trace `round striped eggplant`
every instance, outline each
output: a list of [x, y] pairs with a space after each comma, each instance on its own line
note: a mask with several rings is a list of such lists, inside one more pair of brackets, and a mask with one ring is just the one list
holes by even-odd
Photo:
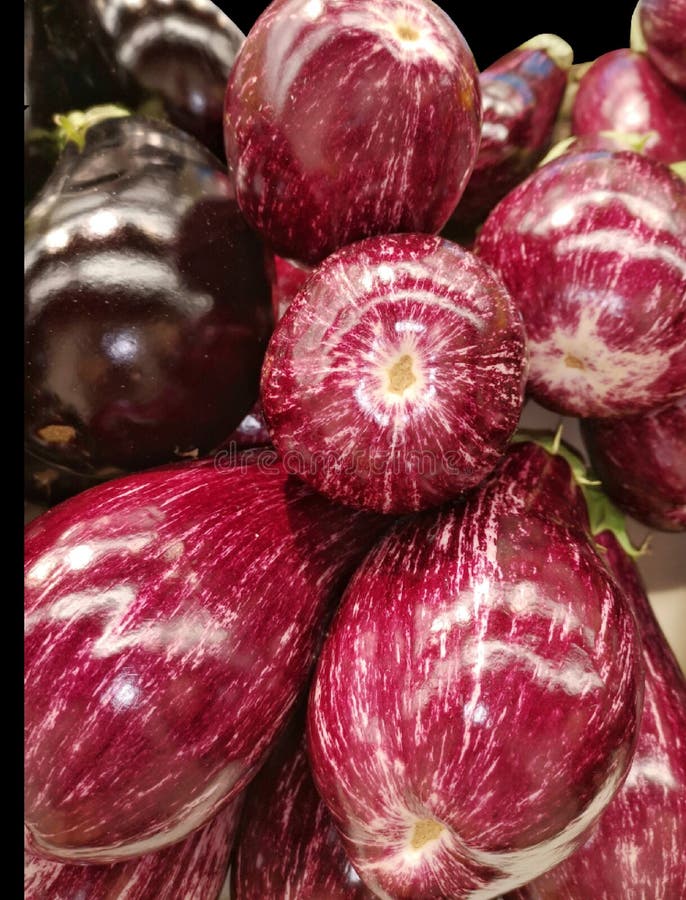
[[313, 783], [305, 748], [304, 717], [298, 714], [290, 724], [280, 743], [249, 788], [232, 866], [233, 900], [264, 900], [268, 898], [295, 898], [303, 900], [371, 900], [373, 896], [350, 864], [330, 816]]
[[541, 34], [531, 39], [490, 66], [480, 74], [483, 115], [481, 141], [475, 166], [463, 195], [446, 229], [473, 228], [482, 222], [493, 207], [517, 184], [529, 174], [548, 149], [559, 108], [567, 85], [567, 73], [573, 61], [573, 49], [557, 35]]
[[572, 128], [575, 135], [593, 134], [602, 131], [612, 131], [650, 134], [644, 151], [665, 164], [686, 159], [686, 100], [667, 82], [646, 56], [629, 49], [619, 49], [603, 55], [593, 63], [580, 81], [572, 112]]
[[584, 417], [613, 417], [638, 413], [664, 405], [686, 393], [686, 182], [662, 163], [633, 152], [596, 150], [559, 156], [533, 173], [492, 211], [477, 240], [477, 253], [499, 271], [524, 316], [530, 357], [529, 393], [542, 405], [563, 414]]
[[252, 28], [231, 72], [225, 99], [225, 137], [227, 158], [235, 173], [238, 201], [244, 215], [279, 255], [313, 264], [340, 247], [370, 235], [397, 232], [438, 232], [453, 212], [474, 165], [480, 137], [481, 105], [477, 69], [469, 47], [450, 17], [428, 0], [274, 0]]
[[597, 539], [604, 549], [608, 565], [634, 605], [641, 632], [645, 673], [645, 696], [637, 747], [626, 781], [601, 818], [585, 844], [563, 863], [512, 896], [518, 900], [577, 900], [591, 897], [595, 900], [674, 900], [682, 896], [686, 880], [686, 857], [683, 850], [686, 837], [686, 681], [657, 623], [634, 565], [610, 532], [603, 532]]
[[670, 406], [633, 417], [608, 420], [586, 420], [581, 423], [581, 432], [593, 469], [601, 480], [606, 491], [619, 506], [639, 521], [650, 527], [667, 531], [686, 531], [686, 395]]
[[637, 21], [640, 31], [638, 36], [640, 43], [645, 49], [651, 61], [666, 79], [682, 91], [686, 91], [686, 0], [640, 0], [637, 9]]
[[70, 865], [25, 854], [24, 900], [78, 900], [181, 900], [216, 900], [224, 880], [232, 847], [243, 795], [235, 799], [206, 825], [182, 841], [155, 853], [148, 854], [131, 861], [108, 865]]
[[33, 853], [67, 862], [115, 862], [163, 848], [198, 828], [243, 788], [259, 767], [307, 678], [333, 596], [387, 521], [329, 504], [296, 479], [288, 477], [272, 452], [270, 461], [258, 453], [239, 457], [232, 466], [221, 466], [211, 459], [118, 479], [72, 498], [32, 522], [26, 531], [25, 708], [25, 817]]
[[353, 506], [384, 512], [406, 512], [440, 504], [479, 483], [495, 467], [516, 427], [522, 407], [526, 372], [526, 345], [521, 318], [501, 280], [473, 254], [437, 236], [393, 235], [370, 238], [336, 252], [314, 271], [275, 330], [263, 365], [261, 394], [264, 412], [274, 443], [288, 467], [327, 496]]
[[309, 750], [315, 784], [334, 817], [351, 861], [370, 888], [382, 898], [494, 898], [554, 866], [573, 851], [618, 790], [631, 762], [641, 705], [643, 681], [635, 620], [626, 598], [599, 558], [587, 528], [586, 509], [567, 462], [532, 443], [515, 444], [494, 474], [464, 504], [402, 521], [372, 550], [351, 581], [320, 656], [308, 706]]

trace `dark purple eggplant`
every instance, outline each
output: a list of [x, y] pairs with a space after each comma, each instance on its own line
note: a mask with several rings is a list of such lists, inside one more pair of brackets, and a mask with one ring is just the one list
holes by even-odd
[[643, 681], [638, 635], [632, 608], [597, 552], [584, 499], [566, 459], [530, 442], [514, 444], [496, 470], [464, 503], [403, 520], [369, 553], [349, 584], [320, 655], [308, 705], [308, 745], [315, 784], [334, 817], [353, 865], [377, 896], [415, 899], [496, 897], [549, 869], [577, 849], [621, 785], [631, 763], [641, 709]]
[[27, 526], [25, 546], [25, 821], [30, 852], [65, 862], [117, 863], [171, 845], [208, 821], [255, 776], [306, 683], [332, 606], [350, 574], [387, 524], [387, 520], [335, 506], [286, 473], [282, 465], [256, 452], [225, 466], [211, 460], [165, 467], [98, 486], [50, 510]]
[[223, 104], [227, 81], [237, 53], [244, 40], [244, 35], [222, 10], [209, 0], [144, 0], [134, 3], [123, 3], [119, 0], [85, 0], [110, 42], [110, 51], [125, 79], [135, 84], [142, 94], [159, 98], [170, 121], [197, 138], [220, 158], [224, 158], [223, 137]]
[[669, 406], [640, 415], [625, 418], [585, 420], [581, 422], [581, 431], [592, 466], [607, 492], [618, 505], [636, 519], [649, 527], [667, 531], [686, 531], [686, 395]]
[[114, 0], [25, 0], [25, 69], [24, 73], [25, 113], [25, 203], [33, 199], [55, 165], [60, 147], [55, 134], [50, 134], [56, 115], [97, 105], [119, 103], [131, 109], [152, 104], [174, 124], [193, 135], [222, 160], [224, 156], [222, 117], [224, 94], [230, 70], [245, 36], [211, 0], [144, 0], [132, 4]]
[[599, 821], [585, 844], [563, 863], [514, 894], [512, 900], [586, 900], [677, 900], [683, 896], [686, 882], [686, 684], [684, 677], [653, 614], [637, 569], [611, 533], [606, 531], [595, 538], [603, 549], [607, 564], [633, 605], [641, 632], [645, 673], [645, 695], [637, 747], [626, 781]]
[[293, 717], [275, 750], [248, 789], [232, 866], [232, 900], [259, 900], [288, 897], [306, 900], [369, 900], [374, 896], [364, 885], [346, 855], [327, 808], [319, 796], [312, 780], [306, 750], [304, 708]]
[[66, 147], [60, 163], [28, 213], [25, 252], [26, 447], [40, 471], [56, 466], [79, 478], [96, 482], [117, 474], [203, 454], [219, 444], [236, 427], [257, 399], [260, 368], [272, 321], [270, 286], [264, 271], [262, 242], [246, 225], [238, 209], [230, 179], [207, 150], [185, 133], [163, 123], [131, 117], [104, 121], [88, 130], [82, 152], [74, 143]]
[[482, 72], [479, 77], [482, 96], [483, 116], [480, 145], [476, 163], [463, 195], [444, 233], [450, 236], [453, 231], [472, 230], [483, 221], [494, 206], [514, 187], [530, 173], [549, 147], [557, 115], [567, 84], [567, 75], [573, 60], [573, 49], [557, 35], [538, 35], [500, 59]]

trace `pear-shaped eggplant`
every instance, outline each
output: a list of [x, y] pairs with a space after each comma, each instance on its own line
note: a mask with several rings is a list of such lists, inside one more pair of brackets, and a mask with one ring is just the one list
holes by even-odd
[[207, 824], [182, 841], [156, 853], [147, 854], [132, 861], [107, 865], [70, 865], [44, 859], [27, 853], [25, 857], [24, 900], [78, 900], [123, 900], [216, 900], [225, 878], [243, 798], [241, 794]]
[[368, 236], [398, 232], [435, 232], [444, 226], [459, 200], [474, 165], [480, 137], [481, 107], [478, 74], [472, 53], [454, 22], [431, 0], [354, 0], [274, 0], [257, 20], [246, 39], [228, 80], [225, 103], [225, 143], [227, 160], [235, 173], [237, 198], [244, 216], [279, 255], [314, 265], [339, 248]]
[[633, 604], [640, 627], [645, 673], [644, 704], [636, 751], [626, 780], [583, 846], [564, 862], [513, 895], [517, 900], [575, 900], [592, 897], [596, 900], [675, 900], [683, 895], [686, 877], [686, 681], [656, 621], [635, 566], [610, 532], [604, 532], [596, 539], [603, 548], [607, 564]]
[[635, 414], [665, 405], [686, 393], [686, 182], [662, 163], [633, 151], [594, 150], [561, 155], [539, 168], [495, 207], [477, 238], [477, 253], [498, 270], [524, 317], [530, 358], [529, 392], [542, 405], [564, 415], [607, 418]]
[[464, 502], [399, 523], [370, 553], [349, 585], [319, 659], [308, 707], [309, 752], [316, 786], [333, 815], [353, 865], [373, 892], [384, 898], [494, 898], [544, 872], [573, 852], [620, 787], [631, 762], [641, 708], [643, 676], [633, 609], [600, 558], [589, 533], [586, 508], [567, 462], [533, 443], [515, 444], [490, 478]]
[[26, 531], [25, 744], [25, 819], [33, 852], [67, 862], [115, 862], [164, 848], [202, 825], [243, 788], [257, 770], [306, 681], [331, 600], [387, 520], [357, 513], [330, 503], [287, 474], [281, 465], [255, 452], [222, 467], [213, 460], [177, 465], [117, 480], [77, 495], [32, 522]]

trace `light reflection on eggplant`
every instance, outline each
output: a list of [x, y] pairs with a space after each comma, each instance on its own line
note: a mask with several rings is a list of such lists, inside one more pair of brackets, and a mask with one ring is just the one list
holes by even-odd
[[[237, 426], [257, 398], [259, 371], [272, 320], [270, 288], [264, 269], [262, 245], [240, 216], [229, 178], [205, 149], [174, 127], [134, 117], [103, 122], [89, 130], [83, 152], [69, 146], [55, 172], [28, 213], [26, 251], [26, 450], [59, 474], [61, 466], [75, 476], [99, 479], [102, 470], [129, 471], [167, 462], [191, 452], [203, 453], [218, 445]], [[54, 490], [49, 497], [36, 483], [32, 494], [46, 500], [62, 499], [66, 491]]]

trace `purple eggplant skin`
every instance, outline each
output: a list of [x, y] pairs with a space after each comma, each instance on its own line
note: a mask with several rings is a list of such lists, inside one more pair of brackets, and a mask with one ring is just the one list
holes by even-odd
[[348, 860], [333, 822], [313, 783], [306, 751], [304, 709], [293, 717], [275, 750], [248, 789], [231, 869], [233, 900], [263, 900], [267, 898], [291, 897], [303, 900], [372, 900], [374, 895], [366, 888]]
[[170, 125], [136, 117], [106, 120], [88, 130], [83, 151], [70, 143], [46, 186], [28, 212], [25, 251], [25, 447], [39, 461], [96, 481], [111, 477], [112, 470], [128, 472], [207, 452], [229, 435], [257, 400], [261, 364], [272, 325], [270, 286], [264, 271], [262, 242], [248, 227], [239, 212], [230, 178], [211, 154], [191, 137]]
[[663, 531], [686, 531], [686, 395], [669, 406], [642, 415], [612, 420], [586, 420], [581, 422], [581, 433], [595, 474], [601, 479], [604, 489], [619, 507], [645, 525]]
[[665, 165], [632, 151], [594, 151], [564, 154], [543, 165], [499, 203], [487, 219], [477, 239], [476, 252], [499, 272], [525, 319], [530, 362], [528, 391], [540, 404], [561, 414], [590, 418], [607, 418], [637, 414], [669, 403], [686, 393], [686, 182]]
[[108, 865], [68, 865], [25, 854], [24, 900], [75, 900], [80, 897], [90, 900], [190, 900], [216, 900], [225, 878], [244, 796], [239, 795], [206, 825], [183, 840], [163, 850], [145, 855], [131, 861]]
[[636, 751], [626, 780], [583, 846], [561, 864], [512, 895], [512, 900], [576, 900], [590, 896], [596, 900], [672, 900], [682, 897], [686, 880], [686, 858], [683, 851], [686, 838], [686, 681], [654, 616], [636, 567], [610, 532], [603, 532], [595, 539], [603, 548], [607, 564], [633, 605], [640, 627], [645, 674], [644, 704]]
[[225, 98], [225, 143], [227, 159], [236, 177], [238, 201], [244, 216], [279, 256], [314, 266], [337, 249], [369, 236], [399, 232], [436, 232], [446, 224], [462, 193], [475, 162], [480, 137], [481, 107], [477, 68], [468, 45], [452, 20], [430, 0], [274, 0], [256, 21], [231, 71]]
[[166, 847], [205, 823], [254, 776], [306, 682], [332, 604], [348, 576], [388, 522], [385, 518], [356, 513], [332, 504], [286, 473], [275, 457], [256, 453], [240, 456], [225, 466], [211, 460], [166, 467], [100, 485], [51, 509], [27, 527], [25, 546], [25, 818], [32, 852], [64, 862], [116, 863]]
[[646, 144], [645, 152], [667, 164], [686, 159], [686, 98], [682, 96], [668, 83], [645, 55], [629, 49], [619, 49], [603, 55], [597, 59], [581, 79], [572, 110], [572, 128], [575, 135], [593, 134], [602, 131], [610, 131], [638, 133], [653, 133]]
[[440, 237], [420, 233], [371, 237], [335, 252], [309, 277], [277, 325], [269, 345], [262, 370], [261, 395], [264, 413], [274, 444], [290, 469], [331, 499], [362, 509], [386, 513], [403, 513], [436, 506], [479, 484], [502, 456], [521, 416], [527, 372], [526, 339], [520, 314], [498, 276], [471, 253]]
[[640, 0], [638, 7], [639, 23], [648, 56], [654, 65], [669, 82], [682, 91], [686, 93], [686, 0]]
[[135, 84], [142, 94], [159, 98], [170, 122], [195, 137], [217, 156], [223, 159], [223, 103], [227, 80], [245, 36], [224, 12], [209, 0], [144, 0], [134, 3], [123, 3], [119, 0], [86, 0], [86, 4], [109, 41], [109, 51], [122, 73], [122, 78]]
[[492, 476], [460, 505], [402, 520], [370, 553], [349, 584], [319, 659], [308, 705], [308, 745], [315, 785], [334, 817], [350, 860], [372, 891], [385, 898], [494, 897], [553, 867], [574, 851], [620, 787], [632, 760], [641, 708], [643, 679], [636, 623], [630, 606], [598, 555], [588, 530], [586, 508], [566, 461], [531, 443], [516, 443]]
[[498, 202], [530, 173], [548, 150], [558, 112], [567, 84], [567, 73], [572, 61], [572, 48], [556, 36], [540, 35], [531, 42], [533, 46], [523, 45], [507, 54], [482, 72], [479, 77], [482, 97], [483, 116], [480, 146], [475, 166], [461, 199], [444, 233], [449, 235], [448, 228], [472, 228], [479, 225]]

